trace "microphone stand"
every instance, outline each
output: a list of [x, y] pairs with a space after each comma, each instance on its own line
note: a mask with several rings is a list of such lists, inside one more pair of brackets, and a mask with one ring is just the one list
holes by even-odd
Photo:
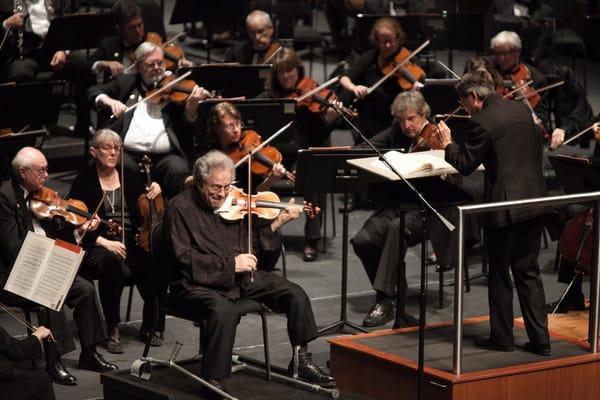
[[[348, 125], [354, 133], [361, 137], [378, 156], [379, 159], [413, 192], [420, 202], [421, 207], [421, 215], [423, 226], [423, 241], [421, 245], [421, 278], [419, 300], [419, 334], [418, 357], [417, 382], [417, 389], [416, 398], [420, 400], [423, 394], [422, 391], [424, 376], [424, 340], [426, 309], [426, 297], [427, 291], [426, 284], [426, 268], [425, 264], [427, 235], [426, 224], [426, 211], [428, 210], [436, 216], [449, 231], [453, 231], [455, 229], [454, 225], [444, 217], [429, 203], [412, 183], [403, 176], [399, 172], [389, 161], [385, 156], [344, 114], [338, 106], [323, 99], [312, 97], [322, 104], [324, 108], [330, 107], [337, 112]], [[396, 317], [393, 327], [395, 329], [399, 327], [398, 294], [398, 290], [396, 289], [397, 296]], [[397, 289], [401, 278], [399, 272], [397, 275]], [[401, 231], [403, 236], [405, 226], [401, 226]]]

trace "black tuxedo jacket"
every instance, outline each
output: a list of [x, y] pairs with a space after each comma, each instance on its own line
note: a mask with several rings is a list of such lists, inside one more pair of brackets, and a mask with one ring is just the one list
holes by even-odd
[[[193, 137], [197, 134], [197, 124], [189, 121], [185, 115], [185, 107], [169, 103], [162, 110], [162, 115], [165, 126], [170, 142], [174, 149], [174, 152], [187, 159], [187, 155], [184, 149], [193, 149]], [[95, 100], [98, 95], [105, 94], [126, 104], [132, 95], [137, 98], [136, 94], [143, 93], [141, 78], [139, 74], [133, 75], [121, 75], [107, 83], [97, 86], [91, 87], [87, 92], [89, 101], [95, 106]], [[123, 140], [124, 139], [132, 120], [134, 109], [125, 114], [122, 118], [111, 120], [106, 117], [102, 123], [99, 118], [98, 128], [109, 128], [120, 134]]]
[[40, 342], [35, 336], [31, 335], [22, 340], [18, 340], [9, 335], [7, 331], [4, 328], [0, 327], [0, 382], [4, 381], [8, 381], [12, 379], [15, 371], [11, 363], [13, 361], [20, 361], [38, 358], [42, 356], [42, 347]]
[[[542, 171], [543, 137], [535, 126], [530, 112], [526, 106], [521, 103], [503, 99], [494, 94], [486, 99], [482, 110], [472, 115], [471, 121], [475, 125], [468, 134], [463, 148], [453, 142], [446, 147], [445, 159], [464, 175], [471, 174], [482, 162], [486, 170], [486, 184], [485, 197], [486, 201], [500, 201], [542, 197], [548, 194]], [[498, 227], [504, 226], [536, 217], [544, 213], [543, 208], [535, 209], [512, 209], [507, 211], [490, 213], [491, 225]]]

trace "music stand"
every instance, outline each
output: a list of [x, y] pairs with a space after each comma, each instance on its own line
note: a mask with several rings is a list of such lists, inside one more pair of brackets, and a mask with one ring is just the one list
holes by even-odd
[[374, 156], [375, 152], [371, 149], [321, 148], [313, 149], [303, 149], [298, 152], [298, 160], [295, 184], [298, 192], [305, 194], [320, 193], [344, 193], [344, 203], [342, 211], [343, 220], [342, 231], [342, 262], [340, 319], [320, 329], [319, 334], [334, 330], [339, 330], [343, 331], [346, 326], [358, 331], [365, 332], [369, 331], [347, 319], [347, 291], [348, 269], [348, 194], [362, 192], [367, 187], [359, 184], [358, 177], [359, 169], [348, 164], [347, 160], [357, 158]]
[[215, 90], [223, 97], [240, 97], [253, 98], [264, 91], [264, 82], [271, 70], [271, 65], [243, 65], [239, 64], [235, 65], [223, 64], [206, 64], [200, 66], [188, 68], [183, 68], [181, 72], [191, 71], [190, 79], [194, 80], [201, 86], [208, 90]]
[[50, 54], [60, 50], [73, 50], [97, 48], [103, 38], [116, 35], [111, 14], [105, 14], [87, 13], [85, 14], [72, 14], [56, 17], [51, 22], [43, 47]]
[[574, 193], [583, 193], [596, 190], [600, 187], [600, 168], [596, 166], [588, 159], [562, 155], [558, 155], [547, 157], [556, 173], [558, 180], [561, 184], [565, 192], [569, 194]]

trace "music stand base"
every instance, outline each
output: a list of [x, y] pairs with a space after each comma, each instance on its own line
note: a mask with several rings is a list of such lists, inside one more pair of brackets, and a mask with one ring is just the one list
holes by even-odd
[[330, 331], [341, 332], [345, 332], [344, 327], [348, 327], [360, 332], [365, 333], [370, 333], [370, 331], [350, 321], [346, 320], [339, 320], [318, 330], [319, 336], [323, 335]]

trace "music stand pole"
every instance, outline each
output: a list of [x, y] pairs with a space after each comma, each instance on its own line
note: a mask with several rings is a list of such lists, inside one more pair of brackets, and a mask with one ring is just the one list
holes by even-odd
[[[324, 106], [333, 108], [339, 114], [352, 130], [362, 138], [376, 153], [381, 161], [393, 172], [397, 175], [400, 179], [417, 197], [421, 205], [421, 214], [423, 225], [423, 240], [421, 252], [421, 272], [419, 330], [418, 364], [417, 377], [417, 399], [422, 399], [422, 385], [424, 377], [424, 334], [426, 311], [426, 267], [425, 263], [426, 253], [425, 255], [426, 247], [425, 243], [427, 239], [426, 234], [426, 209], [430, 210], [445, 226], [448, 230], [452, 231], [455, 227], [434, 208], [413, 185], [412, 183], [402, 176], [399, 172], [387, 159], [383, 154], [345, 115], [335, 104], [327, 102]], [[398, 324], [398, 317], [393, 325], [396, 328]], [[398, 287], [395, 292], [398, 293]], [[402, 241], [402, 233], [400, 236]], [[396, 313], [397, 318], [399, 313]]]

